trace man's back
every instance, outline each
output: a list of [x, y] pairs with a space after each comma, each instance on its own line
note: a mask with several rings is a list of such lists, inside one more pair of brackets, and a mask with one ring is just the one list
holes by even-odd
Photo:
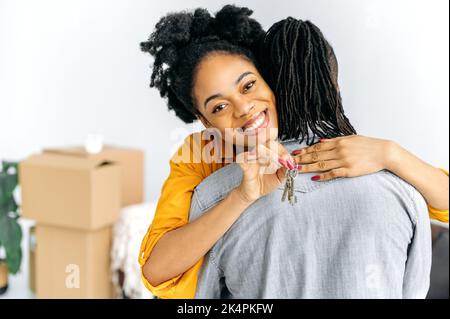
[[[281, 202], [282, 187], [270, 194], [261, 198], [248, 208], [208, 253], [198, 281], [196, 298], [424, 298], [428, 289], [431, 260], [431, 237], [426, 203], [414, 188], [389, 172], [383, 171], [378, 173], [356, 178], [339, 179], [327, 182], [314, 182], [310, 180], [311, 174], [299, 174], [295, 181], [295, 192], [298, 202], [293, 207], [287, 202]], [[237, 164], [230, 164], [207, 178], [195, 190], [191, 208], [190, 219], [194, 219], [213, 206], [239, 184], [242, 178], [242, 172]], [[296, 144], [284, 144], [287, 150]]]

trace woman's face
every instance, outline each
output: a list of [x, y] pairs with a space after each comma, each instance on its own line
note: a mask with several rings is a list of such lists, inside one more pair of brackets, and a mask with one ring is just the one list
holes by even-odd
[[218, 129], [223, 137], [232, 138], [233, 144], [248, 146], [277, 139], [278, 127], [275, 96], [256, 68], [253, 63], [241, 56], [233, 54], [215, 53], [209, 55], [202, 60], [198, 68], [194, 82], [193, 92], [197, 109], [201, 114], [200, 119], [205, 126]]

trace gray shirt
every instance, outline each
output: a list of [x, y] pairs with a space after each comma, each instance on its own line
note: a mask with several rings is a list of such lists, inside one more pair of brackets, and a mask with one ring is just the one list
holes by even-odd
[[[299, 174], [295, 181], [296, 204], [292, 207], [288, 201], [281, 202], [282, 186], [270, 194], [259, 199], [248, 208], [242, 214], [207, 254], [198, 279], [196, 298], [424, 298], [428, 292], [431, 263], [431, 235], [427, 206], [421, 195], [410, 185], [388, 171], [383, 171], [370, 175], [353, 178], [343, 178], [325, 182], [311, 182], [312, 173]], [[194, 220], [214, 206], [242, 181], [242, 172], [238, 164], [232, 163], [212, 174], [196, 187], [191, 204], [190, 221]], [[298, 148], [299, 144], [291, 141], [283, 143], [288, 150]]]

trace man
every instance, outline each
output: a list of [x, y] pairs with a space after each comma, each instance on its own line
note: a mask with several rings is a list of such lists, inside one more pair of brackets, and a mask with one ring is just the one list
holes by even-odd
[[[427, 206], [421, 195], [410, 185], [386, 170], [366, 176], [333, 180], [326, 182], [312, 182], [308, 173], [300, 174], [296, 177], [294, 188], [297, 201], [295, 205], [281, 201], [282, 187], [257, 201], [247, 209], [207, 254], [198, 279], [196, 298], [425, 298], [428, 290], [431, 264], [431, 234]], [[209, 176], [195, 189], [190, 212], [190, 221], [194, 220], [222, 199], [234, 188], [240, 184], [242, 173], [238, 164], [232, 163]], [[298, 143], [288, 142], [283, 144], [288, 151], [298, 148]]]

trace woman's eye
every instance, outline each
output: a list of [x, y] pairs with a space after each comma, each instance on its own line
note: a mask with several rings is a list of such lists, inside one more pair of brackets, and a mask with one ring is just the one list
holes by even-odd
[[245, 86], [244, 91], [247, 91], [251, 89], [254, 85], [256, 81], [251, 81], [253, 82], [250, 82]]
[[220, 112], [224, 107], [225, 109], [226, 104], [223, 104], [219, 105], [215, 108], [214, 109], [212, 113], [215, 113]]

